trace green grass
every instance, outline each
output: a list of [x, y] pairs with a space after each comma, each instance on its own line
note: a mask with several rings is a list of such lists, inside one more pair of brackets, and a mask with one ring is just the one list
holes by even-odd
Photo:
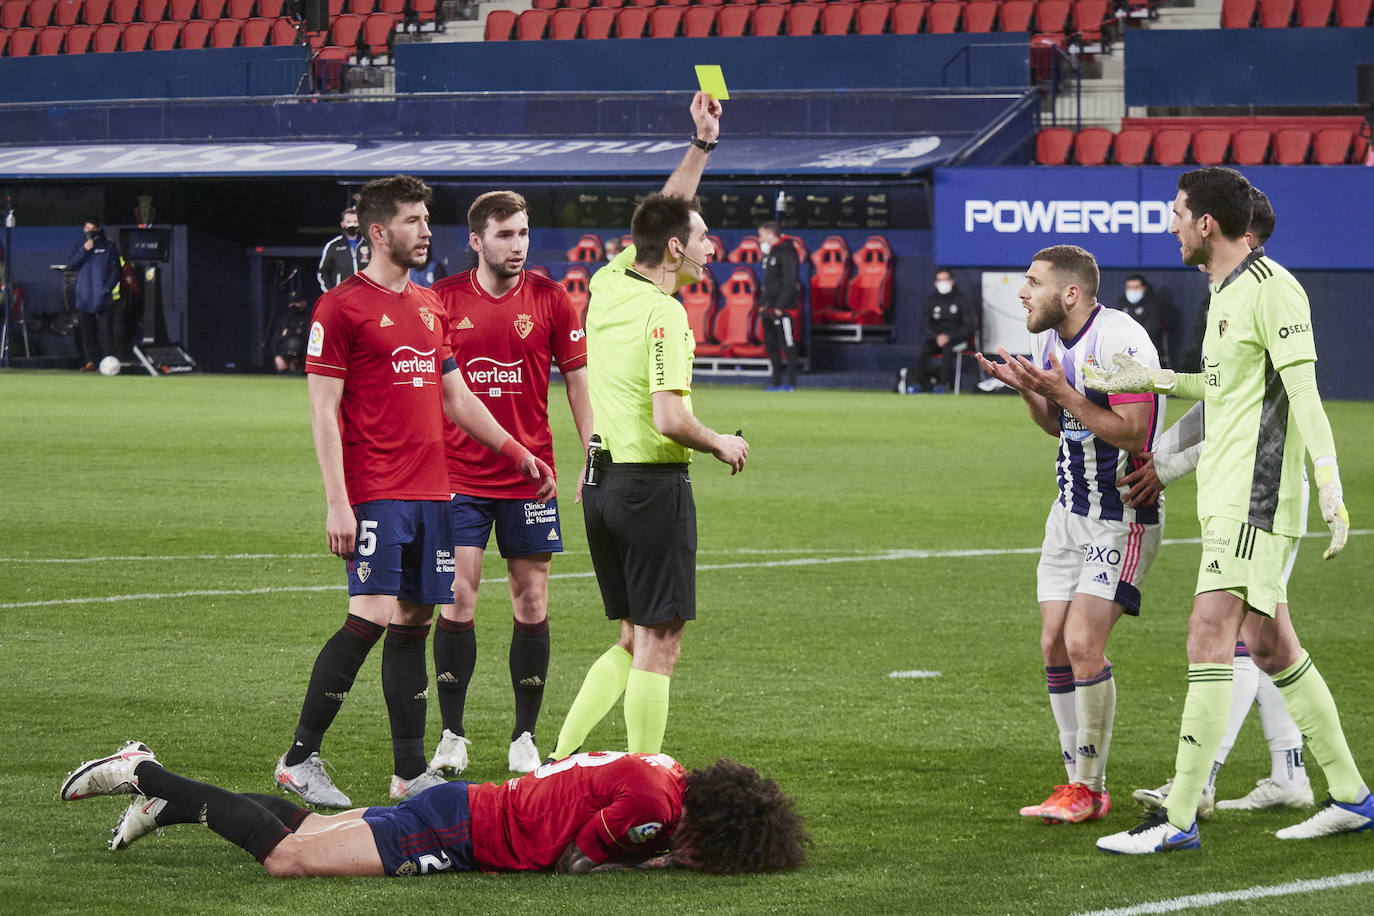
[[[58, 802], [56, 789], [71, 766], [137, 736], [174, 769], [242, 791], [267, 791], [273, 763], [290, 738], [313, 657], [344, 616], [343, 570], [324, 548], [322, 495], [310, 440], [304, 383], [297, 379], [213, 376], [164, 379], [0, 372], [0, 609], [7, 625], [0, 632], [0, 910], [8, 912], [443, 912], [509, 912], [1064, 913], [1367, 870], [1374, 844], [1367, 834], [1289, 845], [1272, 836], [1293, 814], [1227, 815], [1204, 826], [1202, 851], [1141, 860], [1100, 855], [1092, 840], [1135, 823], [1129, 791], [1169, 777], [1186, 679], [1183, 643], [1198, 546], [1165, 545], [1146, 583], [1144, 616], [1123, 620], [1109, 648], [1120, 691], [1109, 777], [1117, 807], [1102, 824], [1051, 828], [1016, 817], [1063, 777], [1039, 659], [1033, 553], [893, 558], [884, 552], [1036, 549], [1051, 496], [1054, 441], [1032, 427], [1017, 397], [900, 398], [875, 392], [809, 391], [780, 395], [701, 385], [694, 400], [702, 420], [722, 430], [743, 426], [753, 454], [742, 477], [701, 456], [693, 472], [700, 520], [699, 620], [687, 628], [664, 749], [691, 768], [727, 754], [773, 775], [798, 801], [815, 841], [808, 866], [793, 875], [723, 879], [678, 874], [546, 875], [275, 881], [241, 852], [200, 827], [176, 827], [116, 855], [103, 847], [119, 801]], [[1289, 593], [1300, 631], [1341, 704], [1346, 734], [1367, 775], [1374, 772], [1368, 596], [1374, 592], [1368, 537], [1357, 533], [1339, 560], [1322, 564], [1318, 539], [1304, 547]], [[590, 576], [582, 524], [569, 495], [562, 510], [567, 554], [555, 560], [551, 596], [553, 656], [539, 740], [547, 751], [587, 666], [614, 638]], [[478, 612], [479, 665], [468, 704], [474, 780], [502, 779], [512, 702], [505, 662], [510, 613], [499, 560], [490, 560]], [[383, 803], [392, 764], [375, 652], [326, 741], [339, 784], [360, 804]], [[1348, 500], [1357, 528], [1374, 513], [1374, 407], [1330, 403]], [[1366, 905], [1368, 887], [1232, 904], [1230, 913], [1328, 913]], [[1242, 794], [1269, 771], [1267, 749], [1253, 716], [1221, 777], [1222, 797]], [[1168, 539], [1197, 537], [1191, 480], [1170, 488]], [[561, 469], [568, 480], [579, 459], [561, 393], [552, 396]], [[623, 723], [615, 710], [588, 744], [623, 747]], [[941, 671], [936, 679], [889, 679], [906, 668]]]

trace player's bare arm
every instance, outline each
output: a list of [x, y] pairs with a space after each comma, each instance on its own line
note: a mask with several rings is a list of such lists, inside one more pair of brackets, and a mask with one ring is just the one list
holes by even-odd
[[312, 436], [324, 486], [327, 507], [326, 534], [328, 548], [332, 554], [348, 560], [352, 556], [355, 544], [357, 521], [349, 501], [344, 478], [341, 437], [338, 418], [344, 387], [344, 379], [314, 374], [306, 376], [311, 410]]
[[446, 416], [463, 431], [491, 450], [505, 455], [520, 467], [523, 473], [532, 479], [541, 479], [541, 485], [535, 499], [542, 503], [556, 496], [556, 483], [552, 469], [511, 436], [494, 418], [488, 409], [468, 388], [459, 371], [454, 370], [443, 374], [443, 405]]
[[[699, 181], [711, 154], [693, 144], [688, 147], [681, 162], [668, 178], [662, 189], [662, 193], [690, 198], [695, 195]], [[695, 94], [691, 107], [691, 113], [696, 129], [695, 137], [707, 143], [717, 142], [720, 130], [720, 118], [723, 111], [721, 103], [708, 94], [700, 91]]]
[[749, 452], [748, 442], [739, 436], [719, 434], [702, 424], [686, 407], [683, 391], [653, 391], [652, 398], [655, 427], [661, 434], [686, 447], [711, 454], [724, 463], [731, 466], [732, 475], [742, 471]]
[[[589, 395], [587, 370], [585, 366], [563, 372], [566, 394], [575, 425], [585, 454], [589, 441], [594, 429], [594, 417]], [[585, 472], [585, 467], [579, 474], [574, 501], [580, 503]]]

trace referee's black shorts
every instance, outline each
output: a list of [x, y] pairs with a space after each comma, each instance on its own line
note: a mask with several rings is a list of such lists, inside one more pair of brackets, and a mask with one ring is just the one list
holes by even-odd
[[637, 626], [652, 626], [676, 619], [695, 620], [695, 558], [697, 543], [696, 512], [686, 464], [613, 464], [601, 470], [598, 486], [583, 488], [584, 519], [590, 551], [608, 619], [629, 619]]

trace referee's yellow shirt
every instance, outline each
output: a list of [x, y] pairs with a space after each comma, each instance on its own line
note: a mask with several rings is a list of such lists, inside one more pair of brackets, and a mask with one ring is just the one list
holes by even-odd
[[682, 304], [630, 269], [636, 254], [632, 244], [594, 274], [589, 284], [590, 298], [585, 326], [588, 352], [588, 380], [596, 430], [616, 463], [689, 463], [692, 451], [660, 434], [653, 423], [652, 393], [672, 389], [686, 393], [685, 404], [690, 413], [691, 371], [695, 342]]

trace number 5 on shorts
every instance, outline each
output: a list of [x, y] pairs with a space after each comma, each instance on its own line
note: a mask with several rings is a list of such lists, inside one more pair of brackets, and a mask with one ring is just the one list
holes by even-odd
[[375, 530], [378, 522], [374, 520], [362, 520], [360, 524], [357, 538], [356, 553], [363, 556], [370, 556], [375, 552], [377, 541]]

